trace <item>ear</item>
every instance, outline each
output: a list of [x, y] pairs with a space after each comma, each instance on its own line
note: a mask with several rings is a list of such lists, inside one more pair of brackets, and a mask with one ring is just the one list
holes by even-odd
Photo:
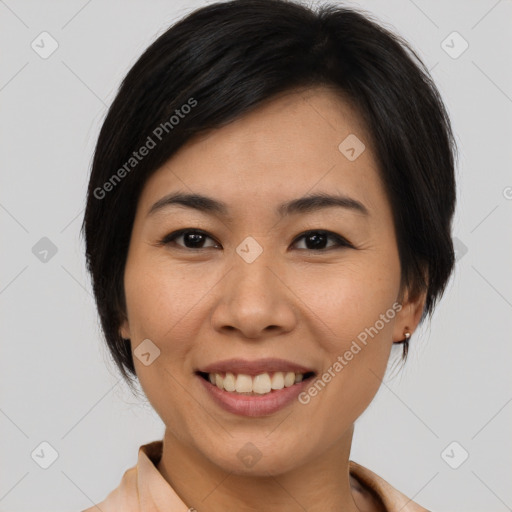
[[128, 319], [125, 316], [119, 328], [119, 333], [122, 338], [127, 339], [131, 339], [131, 335], [129, 325]]
[[405, 298], [401, 301], [402, 307], [395, 317], [395, 324], [393, 334], [393, 342], [400, 342], [404, 340], [406, 331], [412, 335], [416, 329], [420, 321], [424, 308], [427, 292], [425, 291], [414, 297], [410, 297], [408, 292], [405, 294]]

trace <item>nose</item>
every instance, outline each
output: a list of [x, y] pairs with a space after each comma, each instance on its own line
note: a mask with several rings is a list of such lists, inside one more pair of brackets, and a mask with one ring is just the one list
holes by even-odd
[[237, 255], [233, 258], [233, 265], [230, 270], [220, 282], [217, 290], [219, 299], [212, 313], [211, 323], [213, 328], [224, 334], [231, 333], [236, 336], [251, 339], [261, 339], [292, 331], [297, 321], [297, 310], [294, 306], [294, 299], [297, 300], [290, 288], [290, 284], [286, 282], [286, 276], [282, 266], [277, 265], [271, 254], [264, 251], [257, 259], [249, 263]]

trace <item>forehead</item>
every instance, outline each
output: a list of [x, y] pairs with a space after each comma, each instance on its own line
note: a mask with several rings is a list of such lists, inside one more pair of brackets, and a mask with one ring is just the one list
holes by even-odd
[[[257, 205], [267, 206], [316, 192], [345, 194], [356, 198], [371, 208], [382, 198], [383, 190], [372, 148], [364, 125], [355, 109], [335, 91], [323, 87], [284, 93], [267, 101], [254, 110], [223, 127], [195, 137], [187, 142], [172, 158], [148, 179], [141, 197], [141, 206], [147, 213], [154, 202], [170, 191], [187, 189], [192, 192], [213, 196], [231, 206], [240, 213]], [[348, 159], [344, 151], [355, 143], [357, 154], [362, 151], [356, 159]]]

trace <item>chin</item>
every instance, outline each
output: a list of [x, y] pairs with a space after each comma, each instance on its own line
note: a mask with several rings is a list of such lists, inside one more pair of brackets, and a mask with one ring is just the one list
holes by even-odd
[[[231, 440], [228, 445], [212, 453], [203, 453], [214, 464], [227, 472], [239, 475], [268, 477], [270, 475], [282, 474], [294, 469], [301, 462], [297, 460], [297, 443], [290, 443], [291, 439], [287, 439], [289, 447], [278, 441], [269, 442], [266, 432], [259, 436], [245, 436], [244, 439]], [[302, 448], [301, 456], [305, 455]]]

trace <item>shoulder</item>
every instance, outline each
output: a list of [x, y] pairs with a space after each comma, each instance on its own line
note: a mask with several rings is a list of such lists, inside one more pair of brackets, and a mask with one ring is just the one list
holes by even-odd
[[359, 481], [364, 490], [381, 508], [384, 512], [429, 512], [428, 510], [412, 500], [395, 488], [381, 477], [367, 468], [353, 461], [349, 461], [349, 466], [350, 474]]
[[162, 476], [156, 467], [162, 454], [163, 441], [157, 440], [139, 447], [137, 464], [125, 472], [118, 487], [111, 492], [103, 501], [81, 512], [130, 512], [143, 512], [162, 509], [162, 504], [165, 504], [165, 509], [171, 511], [184, 511], [189, 509]]
[[103, 512], [119, 512], [120, 509], [124, 512], [140, 512], [139, 503], [137, 492], [137, 465], [124, 472], [119, 486], [109, 493], [104, 500], [80, 512], [98, 512], [99, 509]]

